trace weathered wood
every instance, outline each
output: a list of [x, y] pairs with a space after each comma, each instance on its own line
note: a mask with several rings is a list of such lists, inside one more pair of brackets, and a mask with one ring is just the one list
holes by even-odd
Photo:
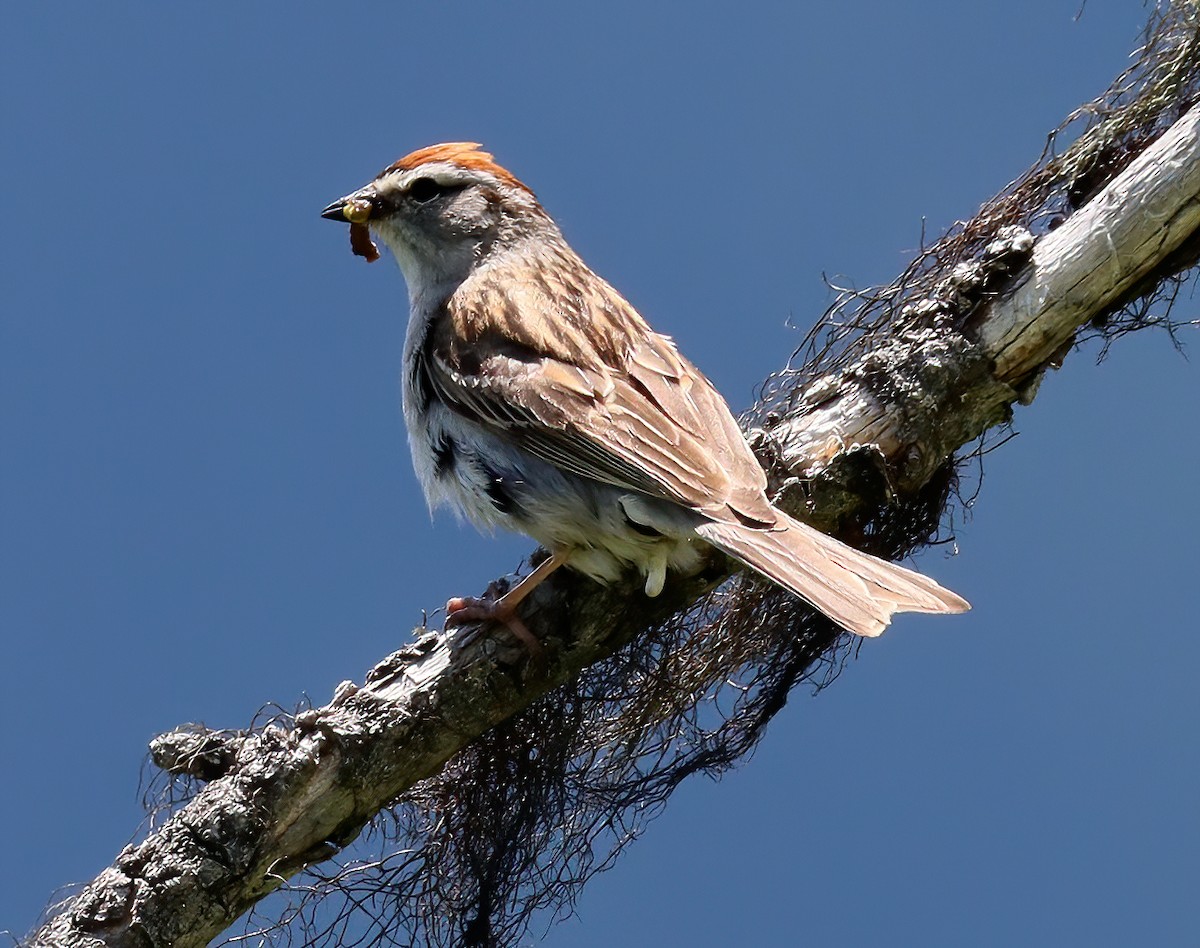
[[1074, 335], [1077, 327], [1113, 306], [1137, 286], [1200, 227], [1200, 109], [1192, 109], [1094, 199], [1036, 245], [1032, 261], [1001, 299], [980, 316], [976, 340], [995, 365], [994, 374], [998, 380], [1014, 385], [1045, 365]]
[[[283, 880], [345, 846], [377, 812], [483, 732], [666, 616], [685, 607], [725, 575], [716, 563], [704, 576], [674, 579], [660, 598], [649, 601], [631, 586], [602, 589], [561, 570], [531, 596], [526, 623], [548, 645], [545, 662], [528, 668], [524, 653], [505, 632], [430, 634], [373, 668], [362, 688], [345, 684], [328, 706], [302, 715], [293, 730], [275, 727], [245, 737], [177, 732], [157, 741], [152, 750], [162, 764], [188, 770], [211, 781], [188, 805], [144, 841], [132, 846], [32, 938], [38, 946], [204, 946]], [[843, 373], [810, 388], [806, 400], [771, 432], [783, 445], [787, 468], [798, 477], [821, 479], [857, 444], [881, 453], [900, 488], [918, 486], [959, 445], [975, 437], [1002, 416], [1081, 324], [1108, 309], [1195, 232], [1200, 220], [1197, 113], [1193, 111], [1065, 225], [1039, 242], [1009, 291], [979, 313], [965, 334], [951, 329], [926, 329], [892, 341]], [[836, 503], [817, 494], [812, 519], [824, 523], [837, 517]]]
[[[977, 311], [961, 334], [937, 329], [920, 330], [875, 351], [844, 372], [813, 385], [796, 411], [769, 431], [781, 445], [784, 465], [799, 477], [818, 481], [835, 473], [831, 469], [850, 446], [870, 445], [880, 452], [901, 492], [918, 487], [952, 450], [968, 442], [1005, 417], [1013, 401], [1029, 404], [1044, 371], [1073, 339], [1078, 328], [1121, 302], [1200, 228], [1200, 106], [1187, 113], [1084, 207], [1033, 246], [1031, 259], [999, 297]], [[839, 511], [825, 510], [822, 522], [830, 522]]]

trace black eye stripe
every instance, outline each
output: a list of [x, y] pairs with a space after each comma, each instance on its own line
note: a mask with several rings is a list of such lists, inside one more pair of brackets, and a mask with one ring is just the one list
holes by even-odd
[[433, 178], [423, 177], [415, 179], [408, 187], [408, 196], [419, 203], [425, 203], [441, 194], [441, 187]]
[[428, 203], [438, 197], [457, 192], [462, 190], [468, 185], [459, 183], [443, 184], [432, 178], [426, 177], [420, 177], [411, 182], [407, 190], [409, 198], [420, 204]]

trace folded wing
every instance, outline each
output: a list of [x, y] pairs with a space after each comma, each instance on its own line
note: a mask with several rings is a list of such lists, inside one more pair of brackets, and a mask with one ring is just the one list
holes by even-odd
[[689, 507], [707, 519], [696, 529], [699, 536], [809, 602], [850, 631], [867, 636], [879, 635], [895, 611], [962, 612], [969, 604], [927, 577], [852, 549], [773, 508], [766, 495], [766, 478], [723, 399], [707, 379], [677, 352], [669, 338], [654, 333], [618, 293], [600, 282], [587, 293], [570, 293], [545, 278], [533, 286], [500, 276], [491, 284], [464, 288], [448, 301], [445, 314], [432, 328], [422, 356], [430, 383], [447, 406], [482, 425], [500, 431], [531, 454], [568, 472]]

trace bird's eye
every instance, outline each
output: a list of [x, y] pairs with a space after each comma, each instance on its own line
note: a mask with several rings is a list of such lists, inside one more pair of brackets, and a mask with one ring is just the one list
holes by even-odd
[[422, 177], [412, 182], [408, 190], [409, 196], [415, 201], [422, 204], [427, 203], [444, 192], [443, 187], [432, 178]]

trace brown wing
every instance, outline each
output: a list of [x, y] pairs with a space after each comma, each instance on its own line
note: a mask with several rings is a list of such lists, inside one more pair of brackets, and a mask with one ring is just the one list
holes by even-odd
[[676, 351], [669, 338], [653, 333], [633, 308], [613, 289], [595, 277], [586, 292], [568, 291], [550, 267], [524, 282], [494, 271], [467, 282], [449, 301], [426, 341], [424, 356], [431, 385], [451, 408], [483, 425], [502, 431], [535, 456], [575, 474], [676, 502], [720, 519], [732, 519], [756, 526], [774, 525], [777, 515], [765, 497], [766, 477], [744, 440], [726, 404], [705, 377]]

